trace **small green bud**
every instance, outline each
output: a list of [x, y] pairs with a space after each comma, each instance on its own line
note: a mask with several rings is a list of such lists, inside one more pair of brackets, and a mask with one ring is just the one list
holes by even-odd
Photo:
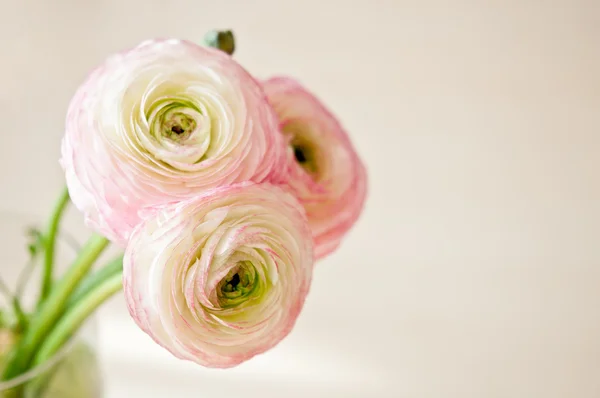
[[221, 50], [230, 55], [234, 54], [235, 46], [235, 40], [233, 32], [229, 30], [225, 31], [220, 31], [214, 30], [209, 32], [204, 36], [204, 41], [207, 46], [213, 47]]

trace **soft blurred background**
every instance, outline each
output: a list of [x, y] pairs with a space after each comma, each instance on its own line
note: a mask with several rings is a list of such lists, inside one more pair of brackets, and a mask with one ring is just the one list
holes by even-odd
[[[102, 309], [99, 316], [99, 348], [106, 377], [106, 397], [215, 397], [223, 395], [253, 397], [432, 397], [463, 398], [600, 397], [600, 139], [600, 4], [597, 0], [513, 1], [421, 0], [252, 0], [188, 1], [166, 0], [1, 0], [0, 118], [4, 127], [0, 147], [0, 209], [46, 216], [64, 183], [57, 160], [67, 104], [86, 74], [107, 55], [152, 37], [175, 37], [200, 41], [207, 29], [232, 28], [237, 36], [236, 59], [260, 78], [282, 73], [296, 77], [318, 94], [341, 118], [369, 169], [370, 195], [362, 217], [339, 251], [318, 265], [310, 297], [293, 333], [272, 351], [233, 370], [208, 370], [174, 359], [139, 330], [130, 319], [120, 296]], [[65, 226], [77, 236], [88, 234], [77, 211], [70, 211]]]

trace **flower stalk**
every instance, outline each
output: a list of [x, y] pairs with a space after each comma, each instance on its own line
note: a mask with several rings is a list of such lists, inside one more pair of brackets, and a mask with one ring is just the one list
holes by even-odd
[[[36, 366], [51, 358], [62, 346], [78, 329], [93, 312], [104, 302], [122, 289], [122, 258], [119, 258], [98, 272], [90, 283], [88, 288], [67, 308], [65, 313], [56, 325], [45, 338], [35, 356], [33, 362], [33, 366]], [[111, 273], [101, 272], [105, 270], [113, 271]]]
[[16, 348], [14, 354], [4, 370], [3, 379], [7, 380], [20, 374], [28, 369], [35, 354], [40, 345], [62, 314], [68, 298], [88, 272], [94, 263], [109, 243], [107, 239], [99, 235], [94, 234], [82, 249], [77, 258], [62, 278], [52, 288], [47, 298], [41, 304], [31, 319], [30, 324], [22, 339]]
[[52, 215], [44, 241], [45, 250], [44, 251], [44, 264], [39, 305], [45, 300], [49, 293], [53, 282], [53, 276], [54, 254], [56, 242], [56, 236], [58, 231], [61, 218], [69, 202], [69, 194], [68, 189], [65, 188], [58, 200]]

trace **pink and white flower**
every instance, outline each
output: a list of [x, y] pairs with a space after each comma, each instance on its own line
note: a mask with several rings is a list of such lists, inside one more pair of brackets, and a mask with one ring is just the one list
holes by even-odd
[[290, 332], [301, 310], [310, 285], [313, 266], [313, 250], [310, 230], [301, 205], [293, 196], [279, 187], [268, 184], [243, 183], [213, 190], [193, 199], [164, 206], [140, 224], [133, 232], [124, 256], [124, 291], [129, 310], [136, 323], [159, 344], [177, 357], [210, 367], [232, 367], [276, 345]]
[[322, 258], [336, 249], [344, 236], [357, 220], [364, 205], [367, 189], [367, 176], [365, 168], [342, 125], [318, 99], [293, 79], [284, 77], [277, 77], [264, 82], [263, 87], [280, 120], [280, 129], [289, 146], [288, 156], [289, 186], [305, 207], [315, 243], [316, 258]]
[[285, 162], [281, 138], [276, 131], [276, 118], [260, 86], [238, 63], [221, 51], [178, 40], [156, 40], [145, 42], [130, 50], [111, 56], [87, 78], [77, 91], [70, 104], [62, 147], [61, 163], [64, 169], [71, 198], [76, 206], [84, 213], [87, 225], [124, 247], [132, 230], [141, 220], [140, 213], [146, 207], [193, 197], [208, 189], [244, 181], [264, 181], [277, 180]]

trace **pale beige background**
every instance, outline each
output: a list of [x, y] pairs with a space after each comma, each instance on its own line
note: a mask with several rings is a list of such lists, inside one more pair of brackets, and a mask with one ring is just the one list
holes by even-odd
[[[101, 351], [105, 361], [108, 397], [207, 397], [242, 394], [248, 397], [426, 397], [595, 398], [600, 396], [600, 157], [600, 1], [511, 1], [219, 0], [207, 1], [97, 0], [3, 1], [1, 14], [0, 113], [3, 129], [0, 150], [1, 208], [46, 214], [63, 182], [57, 162], [66, 104], [86, 73], [108, 54], [150, 37], [167, 36], [200, 40], [206, 29], [232, 27], [238, 36], [237, 59], [256, 75], [291, 74], [318, 93], [343, 120], [366, 163], [370, 174], [370, 195], [364, 215], [341, 250], [318, 266], [311, 295], [294, 333], [272, 352], [231, 371], [209, 371], [173, 359], [138, 330], [129, 319], [119, 297], [101, 312]], [[71, 212], [69, 228], [84, 233], [77, 213]]]

